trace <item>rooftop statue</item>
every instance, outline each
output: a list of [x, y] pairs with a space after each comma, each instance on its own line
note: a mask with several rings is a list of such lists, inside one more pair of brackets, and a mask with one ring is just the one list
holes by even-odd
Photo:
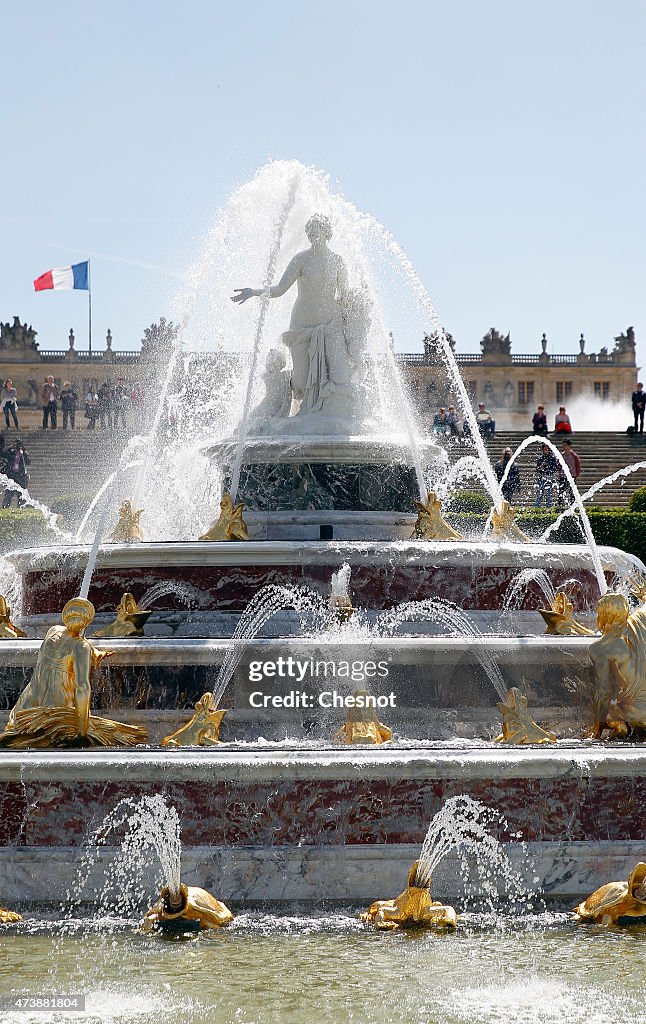
[[599, 601], [597, 607], [597, 624], [603, 636], [590, 645], [590, 654], [595, 672], [596, 681], [593, 707], [594, 719], [592, 737], [600, 740], [605, 729], [610, 732], [610, 738], [628, 738], [646, 741], [646, 607], [642, 605], [631, 613], [629, 603], [623, 595], [606, 593]]
[[492, 326], [487, 334], [481, 340], [482, 355], [509, 355], [511, 351], [511, 345], [510, 334], [504, 336]]
[[[353, 380], [362, 361], [362, 350], [369, 324], [368, 304], [360, 291], [350, 291], [345, 263], [327, 244], [332, 235], [332, 227], [327, 217], [315, 213], [306, 224], [305, 231], [311, 244], [309, 249], [297, 253], [291, 260], [278, 283], [269, 289], [269, 297], [273, 299], [283, 295], [296, 283], [297, 295], [292, 310], [289, 329], [281, 335], [292, 360], [291, 397], [300, 404], [296, 415], [283, 419], [283, 428], [291, 432], [312, 433], [344, 433], [352, 415]], [[233, 302], [241, 303], [264, 294], [263, 289], [246, 287], [234, 290]]]
[[110, 652], [98, 652], [85, 637], [85, 630], [94, 617], [94, 606], [80, 597], [67, 602], [61, 613], [63, 624], [51, 627], [41, 645], [33, 675], [10, 714], [6, 728], [0, 735], [0, 746], [24, 749], [32, 747], [42, 748], [68, 746], [127, 746], [146, 741], [146, 731], [136, 726], [110, 721], [90, 714], [91, 685], [92, 672]]

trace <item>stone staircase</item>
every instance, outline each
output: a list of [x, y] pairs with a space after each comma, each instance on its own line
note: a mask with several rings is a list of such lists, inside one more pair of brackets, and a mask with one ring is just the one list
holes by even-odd
[[[28, 430], [19, 432], [30, 458], [30, 493], [39, 500], [49, 505], [59, 506], [62, 499], [78, 496], [78, 504], [85, 506], [116, 465], [129, 435], [121, 431], [99, 430], [89, 431], [83, 427], [74, 431]], [[623, 433], [603, 433], [581, 432], [572, 437], [574, 447], [582, 461], [582, 472], [579, 482], [582, 492], [601, 478], [635, 462], [646, 461], [646, 434], [632, 438]], [[646, 484], [646, 469], [604, 488], [590, 504], [612, 506], [625, 506], [634, 490]], [[523, 485], [522, 503], [532, 504], [535, 478], [534, 467], [538, 452], [537, 446], [531, 448], [519, 458]], [[500, 432], [487, 446], [493, 463], [499, 459], [504, 448], [508, 446], [515, 450], [527, 435], [521, 432]], [[472, 453], [473, 449], [462, 444], [447, 443], [446, 447], [452, 464], [462, 455]], [[15, 439], [16, 431], [3, 432], [8, 446]], [[465, 483], [465, 488], [478, 490], [477, 482]]]
[[42, 430], [2, 431], [8, 448], [19, 435], [32, 462], [29, 467], [30, 479], [29, 491], [33, 497], [59, 511], [63, 499], [72, 499], [72, 503], [86, 506], [109, 474], [116, 467], [122, 450], [129, 436], [120, 431], [102, 430], [87, 431], [83, 420], [83, 428], [72, 430]]
[[[571, 436], [573, 447], [581, 459], [581, 474], [578, 481], [579, 490], [583, 493], [596, 482], [622, 468], [637, 462], [646, 462], [646, 434], [631, 437], [624, 433], [596, 432], [578, 432]], [[646, 468], [604, 487], [587, 504], [600, 506], [625, 507], [635, 489], [646, 485]], [[519, 457], [523, 490], [519, 504], [533, 504], [534, 497], [535, 475], [534, 467], [540, 450], [539, 446], [533, 445]], [[492, 441], [487, 441], [487, 448], [494, 463], [500, 459], [504, 448], [509, 447], [514, 451], [528, 435], [523, 432], [500, 431]], [[447, 449], [451, 464], [468, 451], [460, 444], [448, 444]], [[562, 449], [562, 436], [550, 435], [550, 439]], [[467, 489], [481, 490], [474, 481], [464, 485]]]

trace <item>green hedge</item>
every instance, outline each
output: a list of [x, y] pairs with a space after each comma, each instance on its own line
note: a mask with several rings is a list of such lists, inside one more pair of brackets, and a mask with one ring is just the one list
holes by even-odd
[[642, 513], [646, 512], [646, 487], [640, 487], [634, 491], [629, 500], [629, 510], [632, 512], [638, 512]]
[[56, 535], [52, 530], [48, 529], [43, 515], [39, 510], [31, 508], [14, 508], [0, 509], [0, 551], [4, 552], [16, 548], [40, 545], [46, 543], [56, 543]]
[[[588, 509], [592, 531], [596, 542], [601, 545], [616, 547], [635, 555], [646, 563], [646, 514], [637, 512], [628, 511], [622, 508]], [[538, 539], [549, 525], [558, 517], [549, 511], [526, 511], [519, 507], [516, 511], [516, 521], [521, 529], [532, 539]], [[578, 517], [567, 517], [555, 532], [550, 535], [550, 541], [557, 543], [585, 543], [581, 528], [578, 524]], [[487, 517], [464, 513], [457, 515], [449, 513], [446, 517], [454, 528], [467, 536], [481, 532]]]

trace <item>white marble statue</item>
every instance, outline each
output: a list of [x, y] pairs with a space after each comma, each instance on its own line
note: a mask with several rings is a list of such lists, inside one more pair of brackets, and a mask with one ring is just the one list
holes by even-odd
[[[292, 360], [291, 387], [292, 397], [300, 405], [295, 416], [289, 417], [286, 429], [294, 433], [346, 433], [357, 419], [356, 396], [353, 384], [362, 360], [362, 351], [369, 325], [367, 306], [361, 295], [349, 289], [347, 270], [341, 257], [329, 249], [327, 243], [333, 233], [327, 217], [316, 214], [310, 219], [304, 228], [312, 247], [294, 255], [277, 285], [269, 289], [270, 298], [280, 297], [297, 283], [297, 296], [292, 311], [289, 330], [281, 335]], [[250, 298], [263, 295], [263, 289], [244, 288], [235, 290], [233, 301], [243, 303]]]

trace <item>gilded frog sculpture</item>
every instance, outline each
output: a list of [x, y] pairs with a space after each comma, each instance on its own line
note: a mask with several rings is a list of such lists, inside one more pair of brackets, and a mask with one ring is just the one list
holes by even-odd
[[220, 515], [205, 534], [199, 537], [200, 541], [214, 542], [219, 541], [245, 541], [249, 540], [248, 530], [242, 514], [245, 507], [243, 503], [235, 504], [230, 494], [225, 492], [220, 502]]
[[597, 603], [597, 623], [602, 636], [591, 644], [589, 651], [595, 674], [592, 738], [600, 739], [607, 730], [610, 739], [623, 738], [639, 741], [646, 741], [646, 606], [642, 605], [632, 612], [626, 598], [619, 594], [605, 594]]
[[11, 620], [11, 610], [4, 596], [0, 595], [0, 638], [11, 639], [26, 638], [27, 634], [14, 624]]
[[418, 514], [411, 539], [436, 540], [450, 541], [455, 540], [463, 540], [462, 536], [449, 525], [442, 516], [442, 505], [435, 492], [429, 490], [425, 502], [419, 501], [415, 502]]
[[355, 691], [353, 696], [359, 699], [359, 705], [348, 709], [348, 717], [345, 723], [332, 737], [333, 741], [349, 744], [367, 744], [378, 745], [392, 740], [392, 729], [379, 722], [374, 708], [366, 706], [367, 691]]
[[145, 509], [134, 510], [132, 504], [129, 500], [125, 500], [120, 507], [118, 520], [116, 525], [107, 537], [108, 541], [114, 543], [132, 543], [144, 541], [143, 531], [140, 524], [140, 517]]
[[95, 632], [94, 637], [114, 637], [143, 636], [143, 626], [152, 613], [139, 607], [132, 593], [125, 592], [116, 608], [116, 619], [101, 629]]
[[507, 702], [500, 702], [496, 705], [502, 716], [502, 733], [495, 738], [495, 742], [516, 745], [554, 743], [557, 738], [555, 734], [540, 727], [533, 721], [528, 710], [528, 698], [516, 687], [510, 687], [507, 696]]
[[195, 713], [187, 724], [163, 739], [161, 745], [167, 747], [174, 748], [182, 746], [207, 746], [219, 744], [219, 729], [226, 710], [217, 710], [212, 707], [213, 693], [205, 692], [195, 705]]
[[577, 636], [594, 636], [594, 631], [584, 626], [573, 618], [574, 606], [564, 592], [557, 592], [554, 598], [550, 609], [538, 609], [547, 625], [546, 635]]

